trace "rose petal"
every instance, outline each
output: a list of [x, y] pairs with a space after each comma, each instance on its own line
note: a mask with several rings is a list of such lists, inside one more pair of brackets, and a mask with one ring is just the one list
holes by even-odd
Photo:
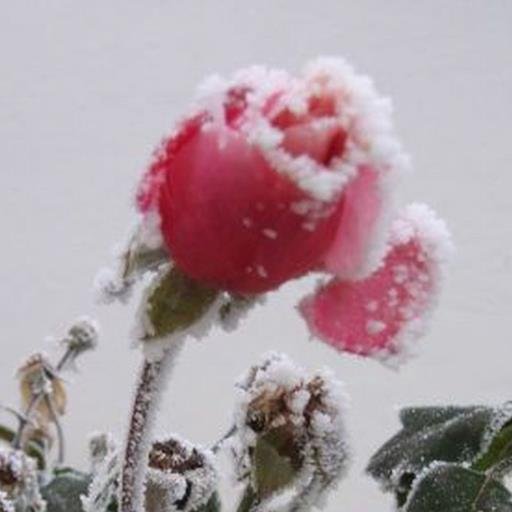
[[252, 294], [274, 289], [286, 281], [303, 275], [318, 266], [324, 253], [331, 244], [342, 210], [342, 201], [329, 208], [329, 215], [322, 216], [313, 224], [300, 208], [315, 202], [289, 179], [272, 169], [258, 150], [235, 131], [228, 129], [224, 131], [205, 130], [188, 140], [172, 159], [171, 169], [160, 189], [160, 213], [164, 238], [176, 264], [191, 277], [219, 288], [239, 293]]
[[323, 127], [312, 126], [311, 124], [303, 123], [286, 128], [283, 132], [284, 138], [281, 146], [290, 154], [294, 157], [306, 155], [322, 165], [328, 166], [334, 157], [342, 157], [346, 135], [340, 127], [336, 125], [328, 124]]
[[364, 277], [370, 272], [374, 270], [383, 253], [385, 237], [388, 225], [386, 212], [389, 200], [383, 192], [382, 175], [368, 166], [360, 167], [358, 174], [347, 187], [344, 194], [345, 202], [343, 215], [339, 224], [335, 238], [329, 250], [324, 257], [325, 270], [342, 279], [352, 279]]
[[390, 248], [381, 267], [366, 279], [358, 281], [343, 281], [335, 278], [302, 301], [299, 307], [312, 333], [339, 350], [366, 356], [376, 356], [387, 359], [391, 356], [402, 354], [408, 342], [417, 338], [424, 333], [426, 320], [436, 297], [443, 266], [451, 249], [450, 237], [444, 222], [438, 219], [432, 211], [423, 205], [410, 205], [402, 216], [393, 223], [390, 240]]

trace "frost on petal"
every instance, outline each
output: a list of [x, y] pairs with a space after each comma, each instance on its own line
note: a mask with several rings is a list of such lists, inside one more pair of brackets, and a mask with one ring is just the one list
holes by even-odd
[[300, 310], [312, 332], [321, 339], [339, 350], [366, 356], [374, 356], [389, 360], [391, 356], [403, 356], [408, 343], [424, 333], [427, 319], [434, 303], [438, 291], [444, 265], [452, 248], [450, 237], [445, 225], [427, 206], [415, 204], [408, 207], [392, 225], [388, 252], [380, 268], [367, 278], [359, 281], [343, 281], [336, 278], [319, 288], [316, 293], [304, 299], [300, 305]]
[[343, 213], [333, 242], [324, 259], [325, 269], [341, 279], [351, 279], [364, 277], [375, 268], [384, 251], [385, 241], [385, 234], [388, 228], [388, 213], [390, 200], [386, 185], [382, 177], [370, 167], [362, 166], [358, 175], [347, 187], [344, 196]]

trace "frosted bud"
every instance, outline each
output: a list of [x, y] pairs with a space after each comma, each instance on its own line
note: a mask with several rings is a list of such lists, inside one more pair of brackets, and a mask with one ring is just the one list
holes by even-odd
[[69, 328], [67, 336], [61, 341], [65, 346], [77, 356], [86, 351], [94, 349], [98, 345], [99, 329], [98, 325], [94, 320], [87, 317], [81, 317]]
[[89, 435], [89, 442], [88, 446], [89, 450], [89, 457], [91, 465], [91, 472], [94, 474], [111, 453], [112, 454], [117, 453], [117, 445], [113, 437], [110, 433], [96, 432]]
[[104, 512], [111, 509], [115, 505], [120, 473], [119, 455], [117, 444], [111, 434], [107, 433], [94, 433], [89, 436], [89, 454], [92, 478], [86, 495], [81, 497], [82, 505], [83, 512]]
[[16, 510], [31, 510], [35, 512], [41, 512], [46, 510], [46, 505], [39, 492], [36, 464], [34, 460], [30, 458], [23, 452], [18, 450], [14, 450], [10, 449], [0, 449], [0, 511], [4, 510], [8, 512], [13, 505]]
[[289, 499], [294, 511], [314, 504], [318, 506], [324, 496], [341, 478], [348, 461], [345, 432], [342, 421], [344, 399], [340, 383], [327, 372], [316, 372], [310, 375], [292, 362], [286, 355], [270, 354], [259, 365], [252, 367], [238, 385], [240, 395], [236, 416], [237, 438], [233, 444], [240, 479], [248, 478], [250, 486], [259, 503], [293, 487], [294, 491]]
[[218, 476], [210, 453], [193, 446], [185, 441], [173, 437], [163, 441], [154, 443], [149, 455], [149, 465], [146, 480], [146, 508], [147, 512], [195, 511], [206, 504], [212, 499], [216, 499], [215, 492], [217, 486]]

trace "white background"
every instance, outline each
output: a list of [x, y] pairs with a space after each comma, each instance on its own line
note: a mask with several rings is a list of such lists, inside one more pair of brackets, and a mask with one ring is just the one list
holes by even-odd
[[264, 350], [282, 349], [307, 367], [330, 365], [345, 383], [353, 401], [346, 420], [353, 439], [355, 461], [349, 477], [330, 501], [329, 511], [375, 512], [390, 508], [373, 483], [361, 473], [368, 457], [397, 427], [395, 406], [408, 403], [497, 402], [511, 398], [510, 320], [512, 313], [512, 141], [512, 2], [505, 0], [369, 1], [223, 1], [134, 0], [42, 1], [2, 0], [0, 16], [0, 229], [2, 240], [0, 273], [1, 341], [0, 369], [1, 403], [16, 404], [14, 369], [30, 351], [45, 347], [44, 336], [61, 332], [72, 319], [83, 313], [97, 315], [104, 329], [100, 349], [82, 360], [80, 374], [71, 379], [69, 412], [65, 419], [71, 462], [81, 464], [86, 450], [86, 435], [95, 428], [122, 432], [139, 355], [128, 348], [133, 306], [95, 307], [90, 283], [98, 268], [108, 261], [112, 245], [122, 238], [132, 218], [131, 199], [136, 182], [153, 148], [188, 101], [195, 84], [205, 75], [217, 71], [224, 73], [249, 64], [264, 63], [296, 70], [308, 59], [319, 54], [344, 55], [360, 70], [373, 76], [380, 90], [394, 99], [397, 127], [417, 169], [400, 190], [403, 201], [422, 200], [434, 206], [450, 225], [459, 248], [437, 316], [417, 358], [396, 374], [376, 363], [340, 356], [318, 342], [311, 342], [293, 307], [308, 283], [292, 284], [277, 294], [233, 335], [217, 333], [201, 343], [189, 343], [167, 396], [158, 427], [162, 431], [179, 431], [194, 441], [210, 443], [230, 424], [233, 380]]

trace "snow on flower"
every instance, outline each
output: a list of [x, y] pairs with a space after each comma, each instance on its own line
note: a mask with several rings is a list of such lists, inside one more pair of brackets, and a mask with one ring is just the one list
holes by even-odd
[[[273, 439], [279, 439], [280, 454], [291, 461], [293, 477], [288, 483], [267, 494], [260, 488], [261, 497], [273, 499], [288, 495], [289, 488], [294, 487], [286, 510], [306, 510], [313, 505], [320, 508], [325, 497], [338, 483], [344, 474], [349, 460], [346, 435], [343, 421], [345, 398], [342, 385], [327, 371], [318, 371], [310, 374], [298, 366], [284, 354], [270, 353], [265, 356], [260, 364], [252, 367], [237, 385], [239, 394], [235, 417], [236, 434], [229, 443], [234, 457], [239, 479], [244, 480], [252, 469], [252, 479], [257, 472], [258, 458], [255, 454], [262, 439], [271, 444]], [[273, 509], [267, 502], [261, 509]]]
[[149, 467], [146, 477], [146, 509], [157, 511], [181, 511], [185, 512], [197, 510], [206, 505], [212, 496], [217, 486], [218, 476], [212, 455], [209, 451], [203, 450], [174, 436], [168, 439], [153, 443], [149, 456]]
[[[327, 308], [309, 300], [303, 303], [301, 309], [314, 333], [338, 348], [363, 355], [395, 351], [403, 344], [398, 340], [408, 324], [409, 336], [421, 330], [410, 326], [420, 317], [437, 285], [429, 263], [419, 270], [417, 258], [432, 255], [410, 238], [408, 248], [399, 249], [396, 231], [390, 232], [394, 180], [409, 164], [393, 132], [390, 101], [378, 95], [370, 79], [356, 74], [350, 66], [340, 59], [316, 59], [298, 76], [262, 67], [253, 67], [239, 71], [229, 78], [213, 77], [201, 86], [193, 107], [159, 148], [138, 189], [137, 202], [146, 239], [160, 241], [168, 256], [182, 272], [205, 285], [234, 295], [252, 297], [277, 289], [285, 283], [313, 272], [321, 272], [334, 277], [334, 284], [320, 293], [340, 302]], [[393, 265], [397, 286], [385, 290], [403, 311], [391, 319], [380, 311], [369, 311], [370, 302], [377, 308], [383, 299], [370, 283], [390, 276], [378, 266], [384, 261]], [[428, 285], [416, 282], [423, 300], [413, 300], [413, 283], [406, 272], [416, 270], [433, 281]], [[333, 290], [340, 288], [353, 290], [354, 307], [347, 309], [347, 300]], [[358, 310], [361, 317], [351, 318], [346, 314], [333, 318], [342, 310], [356, 312], [358, 303], [366, 305]], [[372, 291], [365, 300], [360, 294]], [[158, 250], [156, 241], [151, 249]]]
[[39, 492], [37, 469], [35, 460], [29, 457], [22, 451], [9, 448], [0, 448], [0, 505], [2, 505], [9, 511], [10, 502], [14, 505], [16, 510], [31, 510], [35, 512], [42, 512], [46, 509], [46, 505]]

